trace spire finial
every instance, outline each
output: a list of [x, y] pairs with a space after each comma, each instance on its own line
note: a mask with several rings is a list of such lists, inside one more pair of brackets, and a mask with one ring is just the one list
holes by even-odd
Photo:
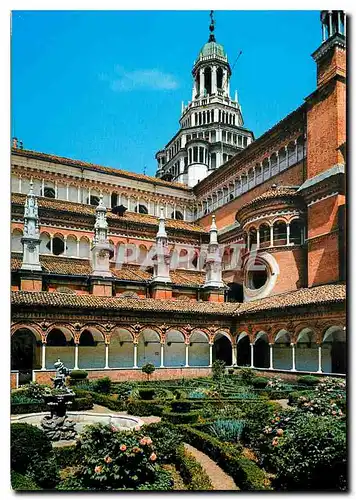
[[215, 39], [214, 31], [215, 27], [215, 21], [213, 15], [214, 17], [214, 11], [212, 10], [211, 9], [210, 14], [211, 22], [209, 28], [210, 31], [209, 42], [213, 42], [217, 41]]

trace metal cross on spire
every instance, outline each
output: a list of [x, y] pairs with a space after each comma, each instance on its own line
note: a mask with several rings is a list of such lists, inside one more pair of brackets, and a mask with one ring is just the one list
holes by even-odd
[[215, 27], [215, 21], [213, 15], [214, 17], [214, 11], [212, 10], [211, 9], [210, 14], [211, 22], [209, 27], [210, 33], [209, 42], [213, 42], [217, 41], [215, 39], [214, 31]]

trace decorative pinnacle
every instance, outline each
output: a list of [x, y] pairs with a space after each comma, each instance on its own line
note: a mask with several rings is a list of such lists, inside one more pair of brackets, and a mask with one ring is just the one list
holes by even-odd
[[207, 41], [212, 42], [216, 42], [214, 33], [215, 25], [215, 21], [213, 16], [215, 11], [211, 10], [210, 13], [211, 22], [209, 27], [210, 33], [209, 40]]
[[215, 220], [215, 216], [213, 213], [212, 217], [212, 221], [210, 229], [210, 244], [217, 244], [217, 232], [218, 232]]
[[28, 194], [31, 195], [35, 194], [34, 193], [33, 188], [34, 182], [33, 184], [33, 180], [31, 177], [30, 184], [30, 189]]
[[159, 226], [159, 228], [156, 236], [157, 238], [161, 237], [162, 238], [167, 238], [167, 234], [165, 228], [165, 224], [164, 209], [162, 206], [160, 209]]

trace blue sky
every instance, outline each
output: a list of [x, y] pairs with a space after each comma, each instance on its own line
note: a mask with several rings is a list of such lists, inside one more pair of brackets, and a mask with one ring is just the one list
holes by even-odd
[[[23, 140], [25, 148], [74, 158], [142, 173], [145, 167], [147, 175], [154, 175], [156, 169], [155, 152], [163, 147], [177, 131], [182, 101], [190, 101], [192, 84], [191, 69], [200, 49], [208, 39], [209, 11], [13, 11], [12, 18], [12, 133]], [[246, 127], [254, 131], [256, 138], [302, 103], [304, 98], [315, 89], [316, 75], [315, 63], [309, 55], [321, 44], [321, 31], [318, 11], [216, 11], [216, 40], [224, 45], [232, 66], [240, 50], [242, 54], [234, 68], [230, 86], [232, 97], [237, 88]]]

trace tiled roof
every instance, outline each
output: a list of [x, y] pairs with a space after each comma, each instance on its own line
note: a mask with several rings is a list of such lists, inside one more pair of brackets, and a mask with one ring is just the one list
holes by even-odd
[[[40, 255], [40, 261], [44, 272], [50, 273], [55, 275], [82, 276], [87, 276], [91, 274], [92, 270], [90, 261], [86, 259], [59, 257], [48, 255]], [[140, 266], [136, 265], [125, 264], [120, 269], [111, 264], [111, 271], [116, 279], [126, 281], [147, 282], [152, 279], [152, 272], [140, 269]], [[205, 272], [193, 271], [182, 269], [178, 269], [170, 272], [170, 276], [173, 284], [191, 287], [196, 287], [204, 284], [205, 278]], [[13, 254], [11, 260], [11, 270], [16, 271], [21, 268], [22, 260], [22, 255], [18, 254]]]
[[186, 191], [191, 191], [191, 188], [183, 184], [172, 182], [162, 180], [158, 178], [122, 170], [115, 168], [102, 166], [83, 161], [35, 151], [29, 150], [23, 150], [16, 148], [12, 148], [12, 153], [22, 156], [54, 163], [77, 167], [82, 167], [87, 169], [129, 178], [164, 186], [179, 189]]
[[278, 295], [240, 304], [236, 314], [239, 315], [246, 313], [254, 313], [268, 310], [279, 309], [279, 310], [293, 307], [311, 305], [317, 305], [327, 303], [345, 302], [346, 298], [346, 285], [342, 284], [331, 284], [308, 288], [304, 288], [291, 292], [285, 293]]
[[[37, 197], [39, 207], [56, 210], [83, 215], [87, 215], [95, 217], [95, 206], [84, 204], [80, 204], [72, 202], [55, 199], [41, 197]], [[139, 213], [126, 211], [124, 215], [120, 216], [111, 212], [109, 208], [107, 215], [107, 221], [113, 221], [132, 222], [140, 224], [147, 224], [158, 228], [158, 217]], [[169, 229], [181, 230], [207, 234], [205, 230], [196, 223], [167, 218], [165, 222], [166, 228]], [[24, 205], [26, 195], [17, 193], [12, 193], [12, 203]]]
[[174, 300], [163, 300], [147, 298], [142, 299], [122, 297], [102, 297], [91, 295], [78, 295], [49, 292], [33, 292], [19, 291], [11, 293], [11, 299], [13, 306], [23, 306], [32, 307], [36, 306], [53, 307], [59, 308], [63, 307], [67, 308], [69, 307], [87, 309], [92, 310], [96, 309], [107, 310], [111, 310], [167, 312], [177, 313], [181, 312], [190, 313], [198, 313], [229, 316], [236, 309], [236, 304], [226, 303], [199, 302]]
[[311, 178], [306, 180], [299, 188], [298, 190], [299, 192], [304, 190], [321, 182], [331, 177], [335, 176], [339, 174], [345, 174], [345, 165], [343, 164], [337, 164], [327, 170], [322, 172]]
[[308, 289], [303, 289], [243, 304], [233, 303], [191, 302], [168, 300], [160, 300], [148, 298], [140, 299], [135, 299], [123, 297], [102, 297], [91, 295], [76, 295], [51, 292], [40, 292], [12, 291], [11, 296], [11, 301], [14, 306], [34, 307], [32, 306], [68, 307], [88, 309], [148, 311], [169, 312], [186, 312], [219, 315], [241, 316], [245, 314], [256, 313], [265, 311], [280, 310], [301, 306], [311, 306], [335, 303], [344, 303], [346, 296], [346, 287], [342, 284], [335, 284], [331, 285], [324, 285]]

